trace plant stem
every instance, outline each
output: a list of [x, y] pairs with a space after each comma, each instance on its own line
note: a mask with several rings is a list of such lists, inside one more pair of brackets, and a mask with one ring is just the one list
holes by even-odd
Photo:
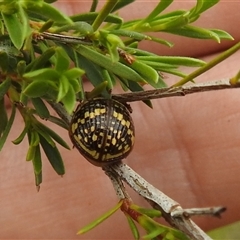
[[173, 85], [172, 84], [172, 88], [181, 86], [197, 77], [198, 76], [207, 71], [219, 63], [226, 59], [240, 49], [240, 42], [239, 42], [229, 49], [220, 54], [217, 58], [215, 58], [205, 65], [206, 66], [201, 67], [184, 78], [182, 79], [178, 82]]
[[92, 26], [93, 30], [96, 31], [105, 19], [111, 12], [113, 8], [114, 8], [118, 1], [119, 0], [108, 0], [99, 13], [97, 17], [93, 23]]
[[171, 225], [176, 227], [183, 232], [193, 240], [210, 240], [211, 238], [205, 233], [188, 217], [184, 216], [184, 214], [176, 216], [175, 218], [174, 214], [175, 212], [179, 213], [180, 211], [184, 212], [181, 206], [175, 201], [153, 186], [140, 176], [135, 171], [125, 164], [119, 163], [120, 164], [115, 164], [105, 167], [105, 172], [108, 172], [107, 176], [112, 174], [116, 177], [116, 174], [140, 195], [146, 199], [154, 208], [161, 211], [165, 220], [171, 224]]
[[147, 100], [162, 98], [179, 96], [183, 96], [194, 93], [210, 91], [219, 90], [229, 89], [240, 88], [240, 84], [236, 83], [235, 84], [231, 84], [229, 79], [225, 79], [221, 80], [215, 81], [193, 84], [186, 86], [185, 85], [176, 87], [171, 87], [158, 89], [142, 91], [132, 93], [128, 93], [120, 94], [113, 95], [113, 98], [119, 101], [126, 102], [142, 101]]

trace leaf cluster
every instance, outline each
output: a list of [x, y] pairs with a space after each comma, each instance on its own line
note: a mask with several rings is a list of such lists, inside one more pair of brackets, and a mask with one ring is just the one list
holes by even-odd
[[[18, 144], [27, 136], [29, 143], [26, 160], [31, 160], [33, 164], [37, 187], [41, 182], [42, 166], [41, 153], [42, 149], [55, 170], [60, 175], [64, 174], [64, 165], [56, 145], [57, 142], [64, 147], [69, 148], [63, 139], [39, 121], [38, 117], [52, 122], [67, 129], [69, 125], [63, 119], [50, 115], [49, 104], [56, 103], [63, 106], [68, 114], [72, 113], [77, 101], [100, 94], [104, 97], [109, 97], [117, 82], [121, 85], [124, 91], [142, 91], [144, 85], [150, 85], [154, 88], [161, 88], [167, 86], [161, 73], [166, 73], [186, 78], [186, 74], [179, 70], [179, 66], [201, 67], [206, 66], [204, 62], [195, 58], [160, 56], [137, 48], [140, 41], [153, 41], [171, 47], [173, 44], [164, 39], [151, 36], [151, 32], [165, 32], [189, 37], [205, 39], [212, 39], [220, 42], [221, 39], [233, 39], [230, 35], [223, 31], [212, 29], [206, 29], [194, 26], [193, 22], [199, 18], [201, 14], [217, 3], [220, 0], [197, 0], [195, 6], [189, 10], [181, 10], [164, 13], [167, 8], [174, 0], [161, 0], [156, 6], [145, 18], [126, 21], [119, 16], [116, 11], [135, 1], [112, 0], [107, 1], [103, 7], [97, 11], [98, 1], [93, 1], [90, 12], [67, 16], [55, 8], [51, 3], [56, 2], [49, 0], [3, 0], [0, 4], [0, 111], [2, 118], [0, 125], [0, 149], [2, 148], [14, 121], [15, 113], [17, 108], [23, 118], [25, 126], [20, 135], [13, 143]], [[83, 77], [87, 78], [92, 84], [94, 88], [91, 94], [86, 95], [84, 90]], [[9, 118], [7, 114], [5, 104], [5, 96], [10, 99], [12, 111]], [[150, 101], [146, 101], [147, 105], [151, 105]]]
[[[100, 224], [112, 215], [118, 210], [121, 209], [127, 219], [130, 228], [133, 235], [134, 239], [155, 239], [160, 238], [164, 240], [188, 240], [188, 237], [181, 232], [175, 229], [163, 225], [158, 223], [154, 218], [160, 218], [162, 214], [159, 210], [153, 209], [143, 208], [133, 203], [128, 199], [124, 199], [119, 201], [119, 203], [103, 215], [98, 218], [78, 231], [77, 235], [78, 234], [83, 234], [89, 231], [94, 228]], [[136, 222], [140, 226], [145, 230], [147, 234], [145, 236], [141, 237], [137, 227]]]

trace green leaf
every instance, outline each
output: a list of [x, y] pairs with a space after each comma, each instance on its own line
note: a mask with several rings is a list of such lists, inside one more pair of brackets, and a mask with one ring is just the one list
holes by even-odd
[[17, 49], [21, 49], [22, 48], [25, 37], [25, 32], [22, 31], [22, 25], [16, 13], [11, 15], [5, 14], [2, 12], [1, 14], [10, 37], [14, 45]]
[[21, 24], [21, 30], [23, 37], [23, 41], [25, 40], [27, 36], [31, 34], [32, 31], [30, 27], [29, 22], [28, 16], [22, 7], [21, 4], [18, 4], [19, 9], [18, 16], [19, 20]]
[[46, 68], [42, 68], [44, 69], [41, 69], [29, 72], [24, 74], [23, 76], [24, 78], [34, 80], [34, 81], [39, 80], [44, 81], [48, 80], [52, 80], [55, 81], [59, 79], [60, 75], [55, 69]]
[[69, 79], [74, 79], [79, 77], [83, 75], [84, 73], [85, 72], [81, 69], [79, 68], [72, 68], [68, 70], [63, 74]]
[[73, 88], [76, 94], [77, 93], [81, 91], [81, 83], [82, 79], [80, 78], [84, 73], [84, 71], [78, 68], [74, 68], [67, 70], [64, 74], [64, 75], [68, 80], [69, 83]]
[[[96, 18], [98, 16], [98, 12], [89, 12], [87, 13], [79, 14], [70, 16], [70, 17], [74, 22], [79, 21], [83, 21], [92, 23]], [[123, 19], [120, 17], [114, 14], [110, 14], [104, 19], [104, 23], [105, 22], [113, 23], [121, 25], [123, 23]]]
[[73, 88], [75, 92], [75, 93], [79, 93], [81, 91], [81, 87], [80, 82], [82, 80], [74, 79], [70, 78], [72, 79], [68, 79], [69, 83]]
[[21, 76], [25, 73], [26, 67], [26, 62], [23, 60], [22, 60], [18, 62], [17, 67], [17, 72], [19, 76]]
[[91, 25], [89, 23], [81, 21], [77, 21], [79, 22], [74, 22], [73, 24], [61, 26], [61, 27], [54, 29], [53, 33], [66, 32], [72, 31], [73, 30], [81, 34], [79, 35], [82, 36], [87, 36], [93, 34], [93, 29]]
[[167, 227], [161, 225], [156, 222], [152, 219], [146, 216], [147, 215], [143, 215], [138, 217], [138, 223], [146, 230], [148, 234], [143, 237], [143, 239], [153, 239], [161, 234], [166, 233], [167, 229]]
[[113, 63], [110, 58], [99, 53], [87, 47], [81, 45], [79, 46], [78, 46], [76, 50], [83, 56], [88, 59], [100, 66], [104, 68], [118, 76], [125, 78], [132, 81], [145, 82], [143, 78], [137, 73], [133, 70], [125, 65], [119, 62], [115, 62]]
[[42, 183], [42, 163], [41, 156], [40, 147], [41, 146], [37, 145], [35, 150], [35, 154], [32, 160], [34, 170], [35, 180], [35, 185], [38, 186]]
[[119, 0], [110, 0], [112, 1], [107, 1], [100, 11], [99, 11], [97, 16], [92, 25], [94, 31], [96, 31], [104, 21], [106, 18], [111, 12], [114, 8], [118, 1]]
[[3, 73], [6, 73], [8, 71], [9, 67], [9, 59], [8, 55], [5, 51], [1, 51], [0, 49], [0, 66], [2, 70]]
[[129, 64], [130, 67], [140, 74], [145, 81], [150, 84], [154, 84], [158, 82], [159, 76], [157, 72], [151, 67], [140, 61], [136, 60]]
[[56, 47], [51, 47], [46, 50], [47, 51], [42, 52], [40, 56], [33, 61], [33, 64], [31, 64], [31, 68], [28, 67], [27, 69], [28, 71], [32, 70], [30, 71], [36, 70], [42, 68], [44, 68], [47, 63], [48, 63], [50, 59], [56, 52]]
[[3, 98], [7, 92], [11, 85], [11, 81], [10, 78], [7, 78], [7, 79], [3, 81], [0, 85], [0, 100], [3, 99]]
[[112, 90], [114, 85], [116, 84], [116, 82], [114, 76], [107, 71], [106, 69], [102, 69], [102, 75], [105, 80], [107, 83], [106, 90], [107, 88], [108, 92]]
[[75, 106], [76, 100], [75, 92], [72, 86], [70, 84], [68, 91], [62, 100], [61, 100], [64, 105], [65, 108], [70, 115], [73, 111]]
[[174, 29], [167, 29], [163, 31], [174, 34], [188, 37], [192, 38], [205, 39], [211, 39], [215, 40], [219, 43], [220, 42], [220, 38], [216, 32], [206, 29], [194, 26], [188, 25], [181, 28]]
[[30, 145], [36, 147], [38, 145], [40, 140], [39, 135], [37, 131], [32, 130], [29, 132], [30, 138]]
[[59, 175], [63, 175], [65, 174], [65, 170], [63, 161], [61, 155], [56, 147], [54, 147], [47, 142], [46, 139], [40, 136], [40, 143], [49, 161], [53, 168], [56, 172]]
[[39, 30], [40, 33], [47, 31], [50, 27], [51, 28], [54, 23], [54, 21], [53, 20], [49, 20], [45, 22]]
[[0, 100], [0, 114], [1, 118], [0, 123], [0, 139], [2, 135], [2, 134], [6, 128], [8, 122], [8, 118], [6, 110], [6, 107], [4, 102], [4, 98], [3, 98], [1, 99]]
[[43, 118], [44, 119], [48, 119], [50, 116], [50, 111], [49, 113], [48, 109], [45, 104], [41, 98], [32, 98], [31, 100], [39, 117]]
[[49, 121], [67, 130], [69, 129], [68, 125], [60, 118], [53, 116], [51, 116], [48, 118], [48, 122]]
[[[42, 54], [48, 50], [50, 46], [48, 45], [50, 44], [46, 44], [49, 42], [44, 43], [46, 42], [41, 41], [39, 43], [38, 41], [38, 46], [40, 50], [39, 53]], [[57, 56], [53, 55], [49, 58], [49, 62], [51, 63], [47, 64], [49, 63], [46, 63], [46, 67], [53, 66], [51, 65], [56, 65], [56, 57]], [[30, 62], [29, 66], [31, 64]], [[55, 45], [54, 47], [56, 47]]]
[[161, 211], [154, 209], [148, 208], [144, 208], [134, 204], [131, 204], [131, 209], [132, 209], [142, 214], [146, 215], [151, 218], [157, 217], [161, 217], [162, 215]]
[[55, 101], [59, 102], [60, 101], [65, 97], [69, 90], [69, 88], [71, 85], [69, 83], [67, 78], [63, 75], [62, 75], [59, 80], [59, 86], [57, 100]]
[[70, 18], [55, 8], [51, 5], [47, 3], [43, 2], [33, 1], [23, 1], [21, 5], [29, 11], [35, 12], [39, 14], [49, 20], [52, 20], [58, 23], [63, 24], [71, 24], [72, 22]]
[[104, 79], [101, 72], [101, 67], [100, 67], [96, 64], [92, 62], [86, 58], [78, 54], [77, 58], [79, 67], [80, 67], [85, 70], [86, 75], [89, 80], [93, 85], [93, 86], [97, 86], [98, 85], [104, 81]]
[[188, 57], [169, 56], [137, 56], [136, 59], [139, 60], [140, 60], [147, 64], [149, 62], [164, 64], [183, 66], [198, 67], [204, 66], [206, 63], [203, 61], [199, 59]]
[[188, 24], [190, 20], [189, 17], [189, 12], [184, 12], [182, 15], [174, 17], [171, 19], [157, 19], [151, 22], [151, 24], [146, 23], [146, 24], [139, 26], [139, 29], [133, 29], [143, 32], [151, 32], [168, 31], [178, 29]]
[[155, 68], [155, 69], [160, 71], [163, 72], [171, 74], [179, 77], [184, 78], [188, 75], [186, 74], [185, 74], [182, 72], [178, 70], [173, 69], [159, 68], [160, 69]]
[[70, 60], [68, 56], [64, 50], [62, 48], [58, 47], [56, 50], [56, 63], [55, 68], [57, 72], [61, 74], [62, 73], [69, 69]]
[[155, 8], [154, 6], [154, 10], [142, 21], [145, 22], [149, 22], [153, 19], [168, 7], [173, 1], [174, 0], [161, 0]]
[[228, 33], [222, 30], [216, 29], [211, 29], [211, 31], [218, 35], [219, 38], [221, 39], [234, 40], [234, 38]]
[[114, 34], [119, 36], [123, 36], [131, 38], [135, 40], [141, 41], [144, 40], [151, 40], [151, 37], [145, 34], [133, 31], [122, 29], [116, 29], [118, 30], [113, 30], [109, 32], [112, 34]]
[[25, 126], [23, 130], [19, 136], [20, 137], [18, 137], [14, 140], [12, 142], [17, 145], [21, 143], [23, 140], [26, 134], [29, 130], [30, 122], [27, 122], [26, 121]]
[[121, 39], [117, 36], [113, 34], [107, 34], [106, 38], [104, 42], [104, 43], [107, 47], [107, 48], [112, 60], [112, 62], [118, 62], [119, 60], [118, 48], [120, 47], [123, 48], [124, 46], [124, 45]]
[[[92, 99], [100, 96], [106, 89], [108, 85], [108, 83], [109, 82], [105, 81], [101, 83], [93, 89], [90, 93], [86, 93], [87, 100], [88, 98], [91, 99]], [[110, 97], [109, 95], [108, 97]]]
[[41, 173], [42, 171], [42, 165], [41, 156], [40, 147], [38, 144], [36, 147], [34, 158], [32, 160], [34, 168], [34, 173], [37, 175]]
[[2, 150], [3, 146], [6, 141], [7, 138], [12, 126], [13, 122], [15, 118], [16, 109], [15, 105], [12, 105], [12, 110], [11, 115], [9, 119], [0, 139], [0, 151]]
[[117, 4], [115, 6], [112, 10], [111, 12], [114, 12], [120, 9], [125, 7], [127, 5], [135, 1], [136, 0], [118, 0]]
[[44, 128], [43, 130], [42, 126], [41, 128], [41, 123], [39, 122], [35, 119], [35, 123], [33, 125], [34, 130], [38, 132], [42, 138], [44, 138], [46, 142], [54, 148], [56, 147], [56, 145], [54, 141], [52, 139], [48, 131], [47, 133]]
[[125, 47], [125, 48], [124, 50], [128, 52], [126, 53], [128, 53], [135, 56], [159, 56], [155, 54], [141, 49], [130, 47]]
[[42, 81], [36, 80], [31, 83], [23, 90], [22, 94], [24, 94], [31, 98], [43, 97], [43, 96], [47, 94], [53, 83], [50, 81]]
[[194, 15], [200, 14], [204, 12], [208, 9], [210, 8], [219, 2], [221, 0], [198, 0], [196, 6], [191, 10], [191, 14]]
[[120, 202], [106, 213], [97, 219], [93, 222], [89, 224], [83, 228], [78, 231], [77, 233], [78, 235], [81, 234], [85, 233], [89, 231], [104, 221], [117, 211], [122, 205], [122, 201], [118, 201]]
[[93, 0], [92, 3], [92, 4], [90, 8], [90, 12], [95, 12], [97, 8], [98, 2], [98, 0]]
[[37, 124], [38, 129], [39, 128], [54, 139], [55, 141], [65, 148], [70, 150], [70, 148], [66, 142], [54, 131], [49, 128], [43, 124], [39, 122]]
[[132, 219], [129, 215], [125, 213], [126, 219], [127, 217], [128, 223], [129, 225], [133, 235], [136, 240], [140, 239], [140, 235], [136, 225]]
[[174, 44], [164, 39], [159, 38], [151, 36], [150, 36], [152, 41], [155, 42], [162, 44], [168, 47], [173, 47]]
[[31, 161], [34, 157], [35, 154], [36, 146], [29, 145], [29, 146], [26, 157], [26, 161]]

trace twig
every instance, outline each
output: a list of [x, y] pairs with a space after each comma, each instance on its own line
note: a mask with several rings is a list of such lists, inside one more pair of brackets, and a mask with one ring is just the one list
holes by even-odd
[[130, 167], [122, 163], [118, 163], [120, 164], [115, 164], [105, 167], [105, 171], [110, 172], [113, 174], [117, 174], [122, 179], [132, 188], [140, 195], [146, 199], [154, 208], [161, 211], [165, 220], [175, 227], [183, 232], [193, 240], [208, 240], [212, 239], [196, 225], [189, 217], [183, 214], [175, 216], [175, 211], [176, 213], [185, 212], [178, 203], [154, 187], [134, 171]]
[[116, 194], [120, 200], [125, 199], [130, 199], [130, 197], [127, 192], [122, 181], [119, 176], [119, 175], [111, 171], [108, 171], [106, 167], [106, 169], [103, 168], [104, 171], [111, 181], [115, 190]]
[[92, 42], [91, 42], [84, 37], [69, 36], [69, 35], [58, 34], [46, 32], [39, 34], [38, 38], [46, 39], [58, 41], [64, 43], [79, 44], [88, 45], [92, 45]]
[[216, 207], [198, 208], [185, 209], [174, 211], [175, 212], [171, 215], [174, 217], [177, 217], [182, 216], [189, 217], [199, 215], [199, 216], [204, 215], [209, 215], [211, 216], [220, 218], [221, 217], [221, 213], [222, 213], [227, 210], [226, 209], [225, 207], [219, 206], [221, 207]]
[[59, 116], [67, 125], [68, 127], [71, 121], [71, 117], [67, 112], [63, 106], [62, 104], [51, 101], [47, 101], [48, 103], [55, 111]]
[[178, 87], [173, 87], [175, 88], [170, 87], [158, 89], [150, 90], [135, 92], [130, 93], [118, 94], [113, 95], [113, 98], [119, 101], [126, 102], [141, 101], [154, 99], [171, 97], [180, 96], [184, 96], [190, 94], [209, 91], [218, 90], [229, 89], [240, 88], [240, 84], [236, 84], [234, 85], [229, 83], [229, 79], [225, 79], [221, 80], [202, 83], [193, 84], [189, 85], [185, 85]]

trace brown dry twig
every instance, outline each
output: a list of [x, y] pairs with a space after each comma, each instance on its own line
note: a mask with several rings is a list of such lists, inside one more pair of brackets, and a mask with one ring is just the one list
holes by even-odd
[[229, 79], [223, 79], [221, 80], [208, 82], [200, 83], [185, 85], [178, 87], [170, 87], [158, 89], [142, 91], [132, 93], [117, 94], [113, 95], [113, 98], [119, 101], [126, 102], [142, 101], [147, 100], [163, 98], [181, 96], [179, 97], [184, 96], [190, 94], [202, 92], [212, 91], [219, 90], [230, 89], [239, 88], [240, 84], [231, 84]]

